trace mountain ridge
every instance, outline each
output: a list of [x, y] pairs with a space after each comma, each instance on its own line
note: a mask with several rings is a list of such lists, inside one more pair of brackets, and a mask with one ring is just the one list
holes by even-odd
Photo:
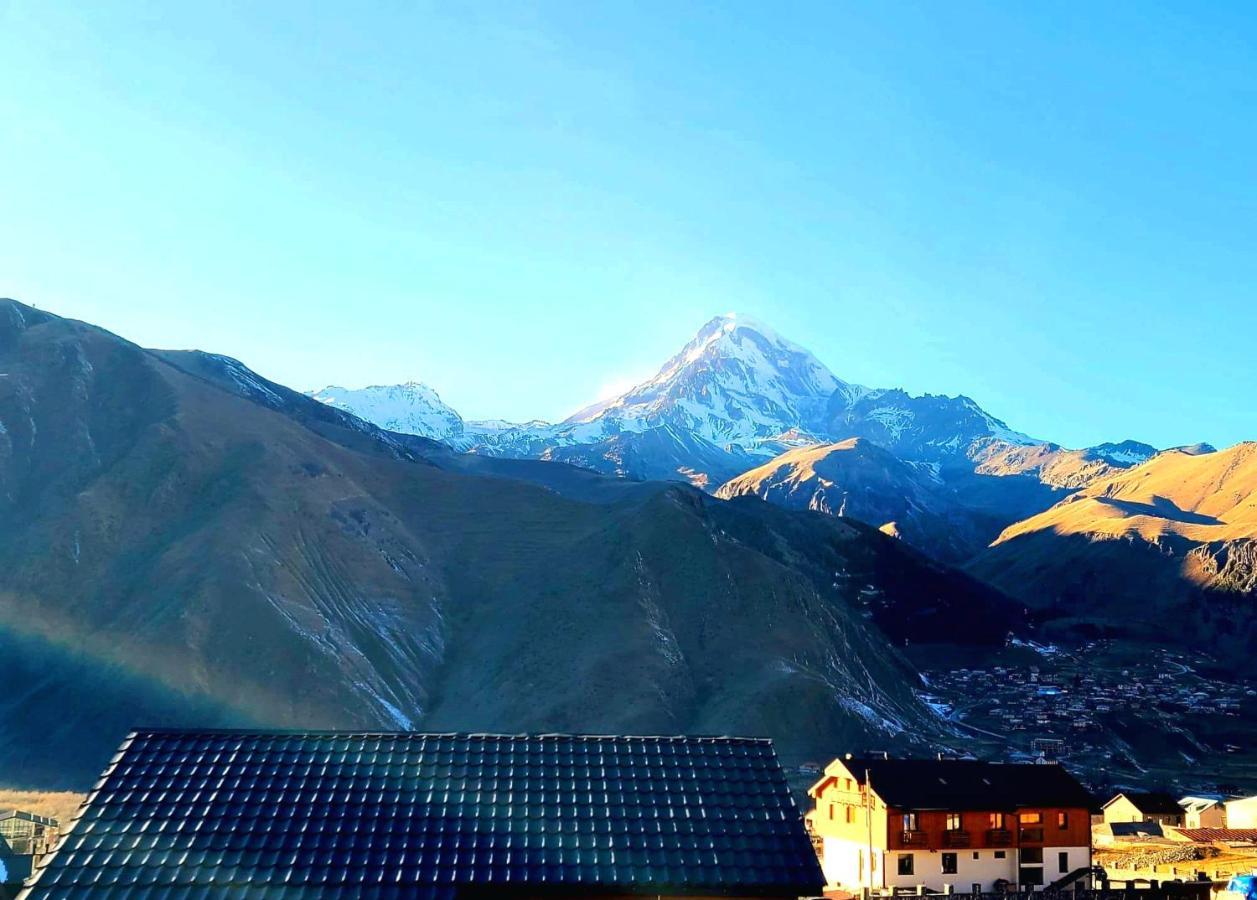
[[270, 381], [230, 357], [196, 351], [148, 351], [98, 328], [0, 302], [0, 517], [0, 649], [5, 653], [7, 688], [0, 700], [0, 775], [33, 786], [87, 784], [136, 718], [172, 725], [437, 729], [750, 732], [775, 736], [784, 757], [801, 762], [836, 744], [872, 741], [947, 747], [961, 738], [920, 699], [921, 679], [894, 645], [942, 638], [997, 643], [1026, 622], [1007, 598], [958, 571], [942, 567], [859, 522], [789, 512], [758, 502], [720, 501], [683, 484], [624, 482], [554, 463], [469, 456], [425, 438], [394, 434]]
[[976, 575], [1064, 621], [1108, 630], [1156, 636], [1171, 622], [1176, 632], [1243, 654], [1257, 650], [1257, 442], [1245, 442], [1206, 454], [1180, 450], [1165, 451], [1139, 465], [1095, 481], [1042, 512], [1009, 526], [969, 567]]

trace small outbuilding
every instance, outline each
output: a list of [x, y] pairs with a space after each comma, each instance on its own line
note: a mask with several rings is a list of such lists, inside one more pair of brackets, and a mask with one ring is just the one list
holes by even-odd
[[1104, 822], [1108, 824], [1138, 822], [1153, 822], [1163, 825], [1178, 826], [1183, 824], [1184, 816], [1184, 809], [1172, 795], [1162, 792], [1140, 792], [1129, 791], [1118, 793], [1103, 805]]
[[743, 738], [227, 731], [139, 731], [128, 736], [59, 846], [34, 875], [25, 900], [269, 898], [319, 900], [593, 897], [655, 896], [793, 898], [821, 893], [824, 878], [770, 740]]
[[24, 810], [0, 810], [0, 898], [13, 895], [11, 888], [15, 885], [19, 886], [31, 873], [35, 864], [54, 846], [58, 837], [58, 823], [55, 819]]

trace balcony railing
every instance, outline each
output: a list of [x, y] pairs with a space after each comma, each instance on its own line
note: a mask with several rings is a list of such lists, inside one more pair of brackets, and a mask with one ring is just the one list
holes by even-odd
[[966, 847], [970, 846], [970, 836], [969, 832], [961, 830], [949, 830], [944, 832], [944, 846], [949, 847]]
[[993, 828], [986, 832], [987, 843], [991, 846], [1010, 846], [1012, 842], [1012, 834], [1009, 830], [1000, 828]]
[[1044, 829], [1040, 826], [1024, 828], [1020, 828], [1019, 841], [1023, 843], [1042, 843], [1044, 839]]
[[924, 831], [903, 831], [901, 834], [901, 844], [906, 847], [922, 846], [926, 846], [926, 835]]

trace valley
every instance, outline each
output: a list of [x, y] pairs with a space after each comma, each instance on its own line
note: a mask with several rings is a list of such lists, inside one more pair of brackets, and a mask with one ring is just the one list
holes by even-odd
[[980, 659], [941, 646], [916, 647], [908, 654], [926, 678], [931, 701], [947, 719], [968, 727], [981, 752], [1012, 760], [1033, 760], [1042, 753], [1059, 760], [1094, 787], [1106, 789], [1153, 784], [1187, 793], [1240, 791], [1257, 780], [1257, 763], [1249, 749], [1257, 743], [1257, 674], [1229, 660], [1170, 644], [1159, 647], [1122, 639], [1102, 639], [1072, 645], [1017, 641]]

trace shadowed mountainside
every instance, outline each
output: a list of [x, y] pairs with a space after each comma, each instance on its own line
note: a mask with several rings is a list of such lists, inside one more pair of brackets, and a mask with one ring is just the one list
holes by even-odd
[[839, 442], [795, 448], [725, 483], [714, 493], [721, 498], [752, 495], [786, 508], [809, 509], [835, 516], [855, 518], [900, 536], [932, 557], [960, 563], [972, 557], [990, 538], [977, 527], [973, 518], [927, 470], [911, 466], [862, 437]]
[[7, 687], [0, 699], [0, 777], [19, 786], [86, 785], [126, 729], [139, 724], [763, 734], [776, 737], [786, 760], [822, 755], [837, 744], [950, 740], [949, 728], [917, 698], [917, 676], [886, 639], [997, 641], [1017, 623], [1003, 597], [859, 523], [781, 510], [756, 501], [720, 502], [684, 485], [617, 483], [555, 463], [464, 458], [422, 438], [402, 439], [259, 377], [234, 360], [199, 352], [150, 352], [94, 327], [0, 299], [0, 633]]

